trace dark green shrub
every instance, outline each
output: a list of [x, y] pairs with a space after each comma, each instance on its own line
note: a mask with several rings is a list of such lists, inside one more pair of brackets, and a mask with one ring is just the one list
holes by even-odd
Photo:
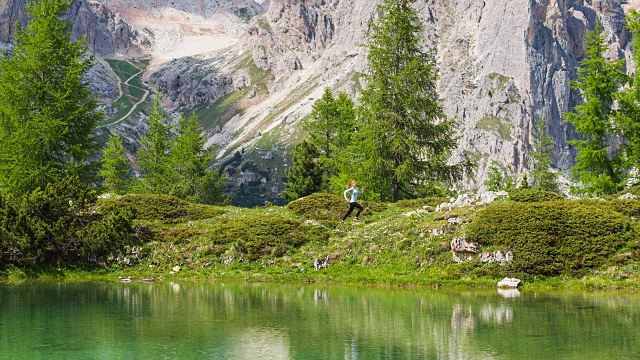
[[534, 187], [530, 188], [523, 188], [513, 189], [509, 191], [509, 200], [517, 202], [545, 202], [550, 201], [561, 200], [565, 198], [563, 196], [553, 192], [546, 191], [540, 188]]
[[100, 199], [99, 204], [99, 211], [104, 212], [108, 212], [121, 207], [130, 207], [135, 213], [136, 220], [161, 220], [167, 222], [182, 222], [192, 220], [211, 218], [224, 214], [224, 210], [218, 207], [191, 203], [173, 196], [167, 195], [143, 194], [131, 194], [118, 198], [104, 199]]
[[280, 256], [296, 247], [311, 241], [326, 241], [330, 237], [324, 227], [306, 224], [294, 219], [288, 218], [278, 215], [250, 215], [245, 217], [228, 221], [220, 225], [212, 232], [211, 239], [214, 244], [235, 244], [239, 251], [247, 255], [249, 259], [253, 260], [261, 256], [269, 255]]
[[425, 206], [437, 207], [439, 205], [443, 203], [448, 203], [450, 198], [438, 197], [429, 197], [427, 198], [421, 198], [409, 200], [403, 200], [396, 202], [396, 206], [403, 208], [409, 208], [413, 209], [418, 208]]
[[[315, 193], [306, 197], [293, 201], [288, 204], [288, 208], [308, 219], [321, 220], [326, 220], [339, 219], [341, 215], [347, 211], [349, 207], [348, 203], [345, 199], [335, 195], [327, 193]], [[359, 201], [364, 206], [364, 210], [361, 215], [366, 216], [378, 211], [382, 211], [386, 208], [386, 204], [363, 201]]]
[[512, 270], [523, 276], [543, 275], [548, 276], [556, 275], [566, 272], [578, 275], [589, 269], [603, 266], [620, 249], [636, 241], [637, 235], [634, 229], [629, 226], [630, 217], [615, 211], [615, 205], [606, 201], [559, 201], [540, 203], [518, 203], [496, 204], [481, 211], [467, 230], [467, 238], [484, 246], [492, 246], [511, 249], [515, 258], [510, 265]]
[[59, 267], [63, 265], [76, 267], [101, 265], [106, 266], [106, 260], [112, 252], [120, 250], [130, 244], [137, 242], [137, 237], [131, 225], [133, 214], [129, 208], [124, 206], [101, 213], [95, 213], [91, 208], [91, 202], [95, 197], [94, 193], [85, 187], [75, 178], [62, 180], [58, 183], [49, 184], [44, 190], [37, 189], [22, 200], [19, 207], [0, 198], [0, 268], [12, 264], [20, 266], [32, 266], [45, 265]]

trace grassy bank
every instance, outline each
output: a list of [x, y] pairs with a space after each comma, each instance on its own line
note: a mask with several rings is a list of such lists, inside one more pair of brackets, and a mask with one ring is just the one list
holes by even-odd
[[[469, 206], [442, 212], [435, 211], [436, 206], [447, 199], [438, 198], [399, 202], [395, 204], [368, 204], [359, 222], [349, 219], [344, 223], [339, 222], [339, 214], [347, 208], [343, 199], [327, 194], [316, 194], [283, 207], [243, 208], [196, 205], [166, 196], [130, 195], [117, 199], [100, 200], [96, 211], [107, 211], [112, 208], [131, 207], [136, 214], [135, 229], [139, 243], [127, 247], [126, 252], [111, 257], [105, 267], [88, 270], [74, 269], [64, 264], [59, 268], [25, 269], [10, 267], [4, 269], [4, 279], [47, 276], [81, 279], [153, 278], [157, 280], [313, 282], [323, 283], [404, 286], [451, 286], [492, 287], [505, 276], [522, 278], [524, 287], [640, 289], [640, 246], [636, 217], [640, 212], [640, 201], [604, 200], [579, 201], [559, 200], [535, 203], [536, 196], [514, 196], [514, 200], [502, 199], [490, 204]], [[483, 247], [469, 262], [458, 264], [453, 261], [451, 242], [455, 237], [463, 237]], [[481, 263], [478, 259], [480, 254], [487, 251], [513, 251], [513, 261], [505, 265]]]

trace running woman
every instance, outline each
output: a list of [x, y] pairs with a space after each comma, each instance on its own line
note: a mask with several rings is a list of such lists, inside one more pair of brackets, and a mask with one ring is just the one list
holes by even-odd
[[[358, 208], [358, 212], [354, 218], [355, 221], [359, 221], [359, 216], [363, 209], [362, 205], [357, 202], [359, 196], [364, 193], [365, 188], [363, 187], [359, 190], [356, 188], [357, 184], [355, 180], [350, 182], [349, 187], [344, 193], [344, 199], [350, 202], [350, 206], [348, 212], [341, 218], [343, 223], [346, 219], [352, 212], [354, 208]], [[346, 195], [350, 194], [350, 198], [351, 199]]]

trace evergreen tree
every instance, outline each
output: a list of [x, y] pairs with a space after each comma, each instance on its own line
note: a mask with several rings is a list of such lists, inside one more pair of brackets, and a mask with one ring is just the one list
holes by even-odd
[[171, 172], [171, 167], [169, 156], [172, 147], [171, 130], [171, 125], [167, 123], [168, 119], [163, 110], [163, 108], [160, 104], [160, 95], [156, 94], [154, 100], [154, 104], [148, 119], [149, 123], [149, 128], [146, 134], [141, 138], [140, 142], [141, 146], [138, 151], [137, 159], [137, 163], [142, 173], [142, 177], [137, 182], [137, 191], [144, 193], [169, 194], [173, 186], [170, 176]]
[[316, 145], [312, 142], [305, 140], [301, 144], [297, 145], [293, 152], [293, 166], [286, 171], [288, 180], [285, 185], [285, 189], [282, 194], [285, 199], [294, 200], [320, 191], [323, 183], [323, 169], [320, 162], [320, 151]]
[[206, 140], [199, 123], [196, 115], [192, 114], [189, 118], [182, 116], [177, 125], [177, 134], [174, 140], [170, 153], [171, 175], [173, 187], [171, 191], [172, 195], [194, 202], [209, 204], [222, 203], [223, 190], [221, 183], [225, 176], [219, 176], [217, 169], [210, 169], [215, 159], [212, 149], [205, 148]]
[[[640, 71], [637, 71], [630, 77], [628, 86], [624, 88], [619, 92], [617, 97], [618, 103], [618, 110], [616, 113], [617, 124], [621, 135], [624, 139], [622, 146], [626, 168], [636, 167], [640, 167]], [[633, 9], [628, 12], [627, 19], [628, 27], [632, 34], [632, 56], [636, 64], [640, 64], [640, 14]]]
[[442, 181], [450, 184], [461, 179], [468, 164], [450, 164], [450, 152], [457, 147], [454, 121], [447, 119], [436, 90], [438, 75], [434, 51], [424, 51], [422, 46], [421, 23], [410, 0], [386, 0], [378, 7], [383, 17], [370, 25], [368, 50], [369, 72], [366, 76], [367, 87], [363, 89], [358, 112], [357, 131], [347, 151], [351, 164], [342, 169], [368, 184], [369, 192], [379, 193], [382, 200], [394, 201], [416, 196], [416, 186], [423, 181]]
[[121, 138], [116, 134], [112, 134], [103, 152], [102, 163], [102, 168], [99, 174], [100, 177], [104, 179], [104, 184], [105, 190], [114, 195], [123, 195], [128, 189], [128, 177], [130, 169], [129, 163], [126, 158], [126, 153]]
[[623, 61], [610, 62], [603, 57], [607, 47], [601, 25], [597, 24], [595, 29], [589, 32], [586, 39], [585, 57], [580, 63], [580, 67], [578, 71], [578, 81], [572, 82], [572, 87], [582, 93], [584, 104], [576, 107], [574, 113], [566, 113], [566, 120], [572, 124], [580, 135], [581, 139], [569, 141], [577, 150], [576, 164], [571, 169], [572, 174], [582, 183], [585, 191], [593, 195], [608, 194], [615, 193], [623, 181], [624, 165], [621, 160], [620, 153], [611, 147], [611, 138], [615, 133], [613, 122], [615, 114], [614, 103], [616, 93], [626, 79], [625, 75], [622, 71]]
[[536, 126], [536, 131], [537, 135], [534, 139], [534, 150], [531, 151], [530, 154], [534, 161], [534, 166], [530, 173], [534, 185], [548, 191], [559, 193], [560, 191], [557, 180], [558, 174], [551, 171], [554, 141], [548, 134], [545, 125], [544, 119], [541, 119]]
[[505, 177], [502, 171], [496, 162], [492, 162], [491, 166], [490, 164], [487, 180], [485, 180], [484, 185], [487, 186], [488, 190], [495, 192], [505, 190], [506, 186], [505, 185]]
[[5, 193], [21, 197], [36, 189], [69, 177], [78, 177], [85, 186], [96, 183], [96, 166], [86, 160], [99, 149], [98, 144], [92, 132], [96, 124], [104, 115], [97, 110], [97, 102], [83, 79], [93, 63], [93, 57], [88, 54], [82, 38], [75, 42], [71, 41], [70, 24], [60, 20], [72, 2], [67, 0], [40, 0], [26, 5], [32, 21], [24, 30], [18, 26], [15, 37], [15, 46], [11, 52], [4, 52], [0, 58], [0, 187]]
[[345, 93], [341, 92], [336, 99], [330, 89], [326, 88], [321, 99], [317, 100], [313, 107], [311, 115], [311, 121], [305, 125], [305, 130], [309, 131], [309, 136], [312, 142], [317, 146], [320, 153], [321, 166], [325, 169], [325, 177], [323, 183], [328, 187], [328, 179], [337, 174], [342, 153], [348, 144], [353, 130], [355, 118], [354, 101]]

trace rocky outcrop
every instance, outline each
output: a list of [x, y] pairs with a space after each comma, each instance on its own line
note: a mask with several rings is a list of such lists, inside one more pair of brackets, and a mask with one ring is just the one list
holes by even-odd
[[[76, 40], [86, 36], [86, 44], [89, 50], [101, 56], [110, 56], [126, 54], [133, 48], [138, 47], [144, 48], [149, 45], [149, 40], [143, 35], [132, 29], [119, 15], [112, 12], [102, 4], [85, 0], [73, 0], [65, 19], [71, 23], [72, 38]], [[0, 41], [10, 42], [16, 30], [16, 23], [23, 27], [27, 26], [29, 20], [26, 8], [27, 0], [4, 0], [4, 4], [0, 3]]]
[[[610, 46], [608, 56], [617, 59], [627, 57], [629, 36], [625, 27], [624, 11], [617, 0], [454, 0], [449, 2], [423, 1], [414, 3], [424, 24], [424, 37], [427, 46], [437, 46], [440, 74], [439, 89], [447, 115], [458, 120], [461, 142], [456, 158], [465, 155], [475, 159], [479, 165], [476, 175], [465, 180], [465, 188], [482, 188], [490, 164], [495, 161], [501, 164], [509, 174], [518, 178], [529, 170], [531, 163], [528, 153], [532, 147], [534, 124], [544, 118], [555, 141], [554, 162], [563, 171], [573, 165], [574, 152], [567, 142], [575, 136], [572, 128], [563, 121], [563, 113], [569, 111], [580, 102], [579, 94], [570, 89], [570, 81], [576, 77], [576, 67], [583, 56], [584, 36], [599, 21], [603, 24]], [[366, 71], [366, 49], [361, 46], [366, 40], [367, 22], [379, 16], [375, 6], [380, 1], [360, 0], [309, 1], [285, 0], [272, 0], [267, 12], [251, 20], [246, 34], [233, 51], [233, 55], [249, 52], [255, 65], [272, 73], [275, 78], [265, 102], [235, 119], [214, 142], [229, 148], [246, 143], [248, 138], [231, 134], [257, 116], [273, 123], [280, 121], [289, 114], [285, 113], [280, 117], [269, 116], [267, 110], [303, 86], [312, 86], [311, 98], [326, 85], [355, 94], [361, 85], [359, 73]], [[302, 98], [286, 105], [301, 118], [310, 110], [307, 98]], [[183, 98], [190, 98], [193, 86], [174, 89]], [[232, 83], [222, 93], [229, 93]]]

